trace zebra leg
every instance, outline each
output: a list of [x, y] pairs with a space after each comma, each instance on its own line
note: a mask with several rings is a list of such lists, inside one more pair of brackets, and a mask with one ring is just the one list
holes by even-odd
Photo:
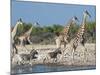
[[32, 67], [32, 62], [33, 61], [29, 60], [29, 63]]
[[57, 62], [57, 58], [54, 58], [53, 61], [55, 64]]
[[43, 60], [43, 65], [45, 63], [46, 59], [45, 57]]
[[21, 65], [21, 62], [19, 61], [16, 63], [19, 65]]

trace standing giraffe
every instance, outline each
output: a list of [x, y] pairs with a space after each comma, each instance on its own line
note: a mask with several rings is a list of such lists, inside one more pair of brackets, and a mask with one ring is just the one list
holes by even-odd
[[66, 47], [66, 45], [68, 42], [68, 38], [69, 36], [68, 35], [70, 28], [74, 23], [75, 25], [75, 21], [78, 21], [78, 19], [75, 15], [69, 22], [67, 25], [68, 26], [65, 26], [61, 33], [56, 33], [57, 37], [56, 38], [56, 44], [57, 48], [60, 48], [61, 47], [61, 43], [64, 43], [64, 47]]
[[[72, 39], [70, 43], [73, 49], [73, 53], [72, 51], [73, 55], [73, 61], [74, 59], [74, 54], [77, 47], [79, 43], [82, 44], [82, 45], [85, 49], [84, 45], [85, 43], [84, 39], [84, 35], [86, 27], [86, 23], [88, 15], [90, 17], [91, 17], [87, 10], [83, 13], [83, 20], [81, 25], [77, 33], [75, 38], [73, 40]], [[85, 56], [85, 52], [84, 50], [84, 54]]]
[[17, 38], [20, 40], [20, 45], [25, 45], [26, 40], [27, 41], [31, 44], [33, 43], [30, 41], [30, 37], [33, 27], [33, 25], [29, 30], [22, 35]]
[[17, 21], [17, 22], [11, 33], [11, 37], [12, 47], [11, 53], [12, 51], [12, 56], [17, 53], [18, 53], [18, 51], [15, 45], [15, 37], [17, 36], [18, 28], [19, 25], [23, 25], [21, 18]]

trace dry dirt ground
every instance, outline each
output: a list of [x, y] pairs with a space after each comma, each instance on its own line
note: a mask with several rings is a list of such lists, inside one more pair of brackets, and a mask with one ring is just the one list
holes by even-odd
[[[53, 59], [49, 58], [49, 57], [48, 53], [53, 51], [57, 48], [56, 47], [55, 45], [26, 45], [25, 47], [17, 46], [18, 50], [19, 55], [20, 54], [24, 54], [22, 53], [26, 54], [29, 53], [32, 49], [36, 49], [38, 52], [37, 59], [34, 59], [30, 61], [32, 65], [33, 64], [44, 64], [53, 63], [67, 65], [96, 65], [96, 47], [95, 43], [87, 43], [86, 45], [85, 43], [85, 48], [81, 45], [79, 45], [73, 55], [73, 50], [71, 46], [70, 45], [69, 43], [66, 47], [67, 48], [63, 48], [63, 45], [61, 49], [62, 54], [58, 54], [57, 57], [56, 61]], [[14, 61], [13, 65], [15, 63]], [[74, 59], [73, 57], [74, 55]]]

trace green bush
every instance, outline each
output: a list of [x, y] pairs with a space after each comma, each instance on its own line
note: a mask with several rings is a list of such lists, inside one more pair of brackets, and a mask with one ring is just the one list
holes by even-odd
[[[55, 25], [43, 26], [33, 26], [33, 29], [31, 34], [33, 37], [36, 36], [38, 37], [40, 34], [45, 34], [50, 33], [50, 36], [49, 34], [46, 36], [41, 38], [44, 40], [44, 44], [45, 42], [48, 43], [48, 40], [50, 43], [54, 43], [54, 39], [55, 35], [54, 37], [55, 32], [61, 32], [63, 30], [64, 26], [57, 24], [53, 24]], [[96, 22], [88, 22], [86, 25], [86, 30], [84, 35], [86, 40], [86, 42], [95, 43], [96, 41]], [[23, 34], [24, 33], [29, 30], [32, 25], [31, 23], [23, 23], [23, 26], [19, 26], [18, 29], [18, 36]], [[71, 27], [68, 36], [69, 34], [70, 39], [69, 40], [73, 39], [75, 36], [80, 26], [81, 25], [75, 25]], [[49, 40], [46, 39], [48, 39], [48, 38], [49, 36]], [[54, 35], [51, 35], [52, 34]], [[51, 41], [53, 42], [50, 42]]]

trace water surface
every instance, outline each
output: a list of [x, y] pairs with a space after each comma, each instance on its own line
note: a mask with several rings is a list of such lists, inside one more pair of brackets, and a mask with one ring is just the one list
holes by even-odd
[[22, 66], [17, 66], [13, 68], [12, 69], [12, 74], [15, 74], [13, 75], [18, 74], [25, 74], [34, 73], [38, 73], [51, 72], [58, 72], [61, 71], [59, 72], [64, 71], [68, 71], [81, 70], [91, 70], [89, 69], [93, 70], [91, 69], [96, 69], [96, 66], [95, 65], [91, 66], [71, 66], [57, 65], [49, 65], [37, 64], [39, 65], [29, 66], [30, 65]]

